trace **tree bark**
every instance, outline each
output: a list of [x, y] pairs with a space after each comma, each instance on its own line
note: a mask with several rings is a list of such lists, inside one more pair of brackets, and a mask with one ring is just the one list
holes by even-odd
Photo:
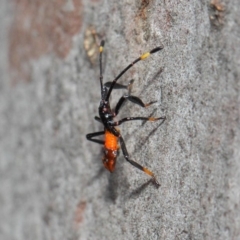
[[[240, 239], [240, 125], [239, 121], [240, 109], [239, 84], [240, 72], [240, 4], [238, 0], [220, 2], [216, 0], [208, 1], [150, 1], [65, 0], [16, 1], [0, 1], [1, 22], [0, 61], [1, 80], [0, 90], [0, 239], [95, 239]], [[120, 150], [115, 172], [111, 174], [102, 165], [102, 147], [86, 140], [86, 133], [102, 131], [104, 126], [94, 120], [100, 100], [99, 68], [98, 63], [98, 44], [102, 38], [106, 41], [103, 54], [104, 82], [113, 80], [120, 71], [141, 54], [158, 46], [164, 46], [163, 50], [138, 63], [120, 79], [119, 83], [125, 84], [134, 79], [132, 94], [140, 97], [145, 102], [158, 101], [146, 109], [128, 102], [121, 110], [120, 118], [128, 116], [167, 116], [163, 125], [158, 122], [132, 122], [121, 124], [120, 130], [132, 159], [153, 171], [161, 185], [158, 189], [146, 175], [135, 168], [125, 160]], [[126, 91], [114, 89], [110, 105], [114, 107], [117, 101]]]

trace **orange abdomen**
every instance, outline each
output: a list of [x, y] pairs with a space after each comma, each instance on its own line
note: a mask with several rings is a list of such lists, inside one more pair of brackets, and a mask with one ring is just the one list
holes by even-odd
[[104, 145], [106, 149], [116, 150], [119, 149], [118, 142], [118, 138], [114, 135], [108, 131], [106, 129], [105, 134], [105, 145]]

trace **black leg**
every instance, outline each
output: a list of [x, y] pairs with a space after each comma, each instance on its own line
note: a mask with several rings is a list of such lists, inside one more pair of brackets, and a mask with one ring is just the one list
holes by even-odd
[[140, 120], [145, 121], [149, 121], [153, 122], [155, 121], [162, 120], [161, 125], [166, 119], [165, 115], [164, 117], [155, 118], [153, 117], [148, 117], [150, 118], [144, 117], [130, 117], [124, 118], [116, 122], [112, 122], [114, 123], [110, 125], [114, 126], [118, 126], [125, 122], [130, 121]]
[[146, 168], [142, 166], [136, 162], [130, 159], [127, 149], [125, 145], [125, 143], [121, 135], [120, 134], [119, 139], [120, 143], [123, 154], [126, 160], [135, 167], [152, 177], [152, 178], [154, 182], [157, 186], [161, 186], [160, 185], [157, 181], [154, 174], [149, 170]]
[[121, 107], [126, 100], [128, 100], [142, 107], [147, 107], [154, 103], [156, 103], [156, 101], [153, 101], [146, 104], [143, 103], [141, 99], [135, 96], [129, 95], [125, 95], [121, 97], [118, 102], [115, 109], [115, 116], [117, 116]]
[[111, 92], [115, 85], [118, 79], [128, 70], [135, 64], [140, 61], [145, 59], [150, 56], [150, 55], [159, 51], [163, 49], [162, 45], [161, 47], [157, 47], [153, 49], [149, 52], [147, 52], [143, 54], [138, 58], [135, 60], [130, 64], [123, 70], [120, 73], [117, 77], [113, 80], [108, 92], [107, 96], [106, 96], [105, 100], [108, 101], [111, 94]]
[[[113, 89], [127, 89], [128, 85], [124, 85], [116, 83]], [[107, 82], [103, 85], [106, 86], [108, 88], [111, 86], [112, 82]]]
[[105, 142], [102, 140], [97, 139], [93, 139], [93, 137], [100, 136], [100, 135], [104, 135], [106, 133], [103, 131], [99, 131], [101, 132], [96, 132], [87, 134], [86, 137], [86, 138], [90, 141], [104, 145]]
[[95, 116], [94, 119], [99, 122], [102, 123], [101, 119], [97, 116]]
[[[133, 78], [132, 81], [131, 79], [127, 85], [125, 85], [117, 83], [114, 85], [113, 89], [128, 89], [128, 91], [131, 87], [134, 81]], [[112, 83], [113, 82], [107, 82], [103, 85], [106, 86], [108, 88], [110, 88]]]

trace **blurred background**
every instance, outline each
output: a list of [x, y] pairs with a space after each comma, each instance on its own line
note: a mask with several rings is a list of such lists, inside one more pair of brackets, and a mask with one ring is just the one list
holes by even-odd
[[[102, 0], [11, 0], [0, 0], [0, 217], [0, 240], [45, 240], [152, 239], [240, 239], [240, 119], [240, 81], [240, 2], [236, 0], [173, 1], [147, 0], [132, 1]], [[124, 84], [134, 79], [131, 93], [146, 102], [157, 101], [151, 107], [144, 109], [129, 102], [121, 110], [120, 118], [131, 116], [166, 116], [166, 121], [161, 126], [159, 122], [130, 122], [123, 124], [120, 128], [130, 155], [134, 160], [153, 171], [161, 185], [158, 189], [149, 181], [149, 177], [127, 163], [120, 151], [115, 172], [111, 174], [102, 166], [102, 147], [86, 140], [86, 134], [103, 130], [103, 126], [93, 118], [98, 114], [100, 96], [98, 50], [101, 39], [106, 41], [103, 56], [104, 82], [111, 81], [125, 67], [140, 55], [158, 46], [164, 46], [163, 50], [132, 67], [118, 82]], [[114, 89], [110, 103], [113, 108], [118, 100], [126, 91]]]

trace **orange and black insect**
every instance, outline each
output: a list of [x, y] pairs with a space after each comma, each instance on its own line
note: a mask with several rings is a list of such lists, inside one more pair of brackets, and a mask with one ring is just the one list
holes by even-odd
[[[142, 55], [130, 64], [123, 70], [120, 73], [112, 82], [108, 82], [103, 85], [102, 64], [102, 54], [104, 46], [104, 41], [102, 41], [99, 50], [100, 54], [99, 58], [100, 68], [100, 77], [101, 95], [101, 99], [99, 107], [99, 117], [96, 116], [95, 119], [104, 125], [104, 131], [96, 132], [87, 134], [86, 137], [88, 140], [104, 145], [104, 155], [102, 159], [105, 168], [112, 172], [114, 171], [119, 148], [118, 142], [119, 142], [124, 156], [127, 161], [134, 166], [147, 174], [152, 177], [155, 184], [159, 185], [156, 179], [154, 174], [149, 170], [136, 162], [130, 159], [124, 140], [120, 132], [116, 127], [127, 121], [141, 120], [144, 121], [153, 121], [162, 120], [162, 124], [166, 118], [164, 117], [152, 118], [154, 117], [130, 117], [124, 118], [118, 121], [114, 121], [114, 119], [118, 114], [121, 107], [126, 100], [128, 100], [142, 107], [147, 107], [156, 102], [154, 101], [144, 104], [141, 99], [135, 96], [128, 94], [122, 96], [119, 100], [114, 110], [111, 109], [109, 101], [110, 96], [113, 89], [128, 89], [130, 85], [132, 85], [133, 81], [132, 79], [128, 85], [124, 85], [117, 83], [117, 80], [128, 70], [135, 64], [140, 61], [145, 59], [152, 54], [157, 52], [163, 49], [163, 47], [157, 47], [153, 49], [149, 52], [147, 52]], [[104, 140], [94, 138], [101, 135], [106, 135]]]

